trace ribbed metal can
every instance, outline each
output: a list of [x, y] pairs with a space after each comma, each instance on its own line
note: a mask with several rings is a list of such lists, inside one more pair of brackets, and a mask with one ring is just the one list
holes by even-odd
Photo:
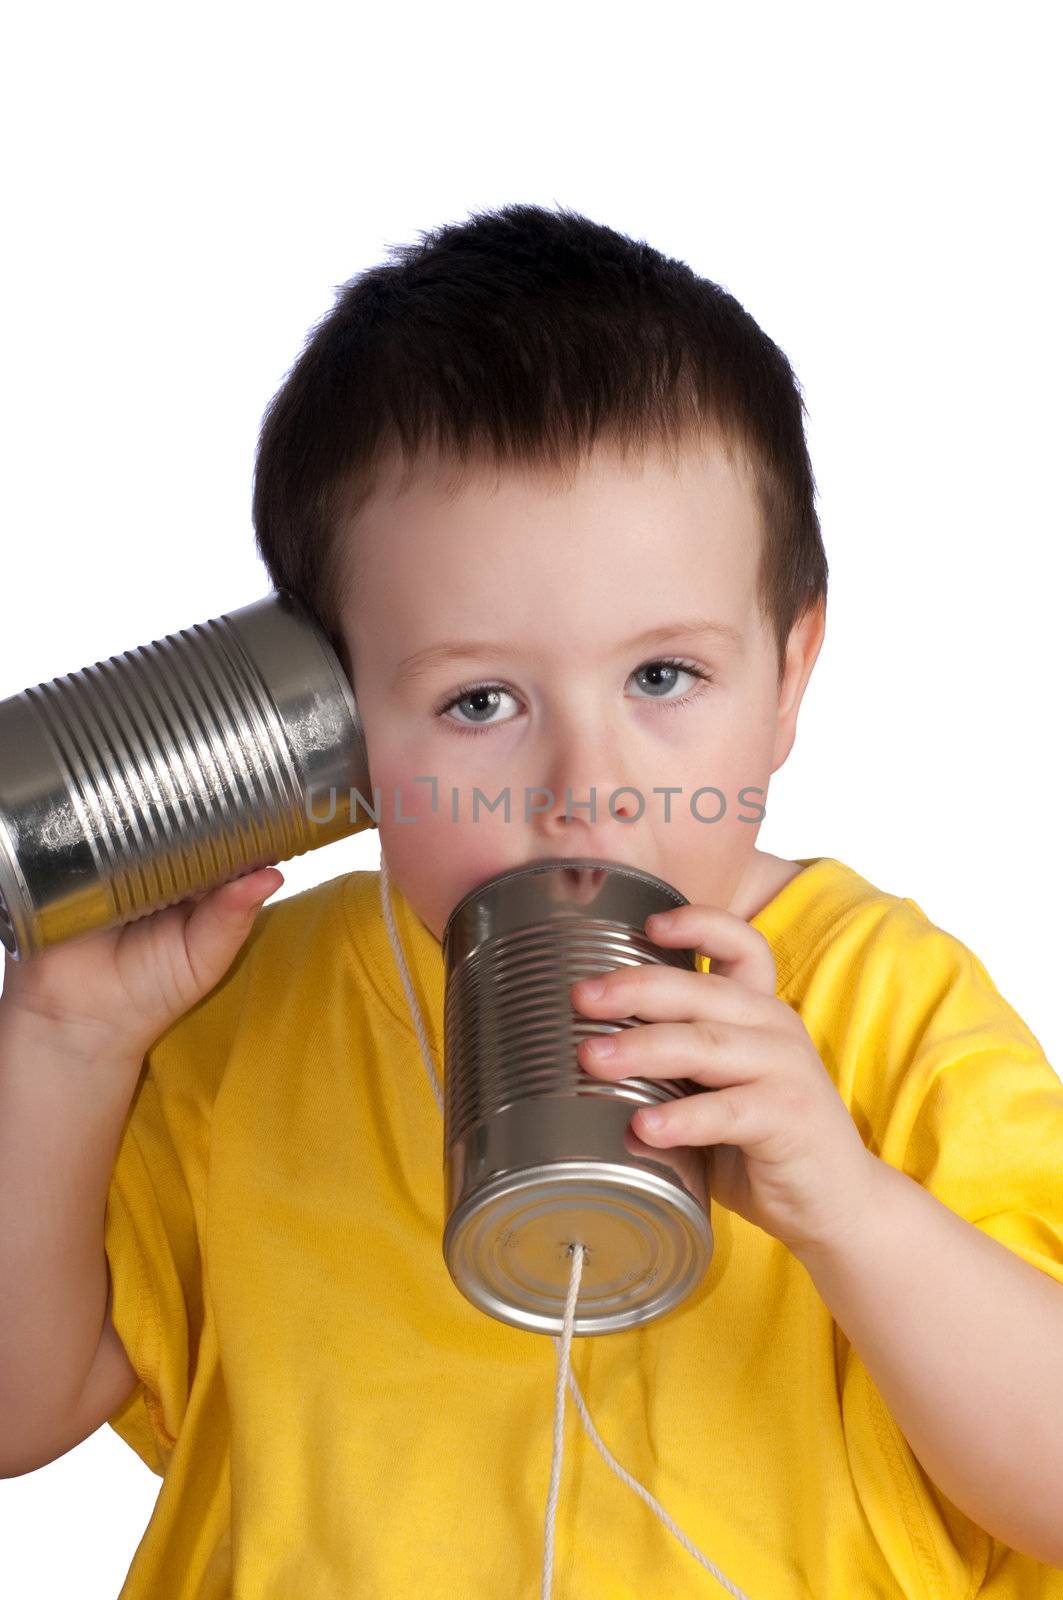
[[357, 795], [372, 803], [363, 730], [349, 680], [322, 627], [306, 606], [284, 589], [262, 599], [0, 700], [0, 942], [19, 961], [103, 927], [126, 923], [247, 873], [326, 845], [371, 822]]
[[682, 1097], [703, 1087], [684, 1079], [602, 1080], [583, 1071], [575, 1052], [583, 1037], [642, 1025], [636, 1017], [597, 1022], [573, 1007], [569, 987], [577, 980], [626, 966], [654, 963], [697, 970], [696, 951], [654, 945], [642, 929], [647, 915], [689, 903], [677, 889], [653, 875], [609, 860], [552, 858], [505, 871], [469, 892], [451, 911], [444, 930], [444, 1258], [453, 1281], [470, 1302], [501, 1321], [532, 1331], [561, 1333], [575, 1243], [586, 1249], [574, 1325], [577, 1336], [619, 1331], [651, 1321], [676, 1306], [699, 1284], [713, 1249], [705, 1148], [652, 1149], [627, 1127], [637, 1108]]

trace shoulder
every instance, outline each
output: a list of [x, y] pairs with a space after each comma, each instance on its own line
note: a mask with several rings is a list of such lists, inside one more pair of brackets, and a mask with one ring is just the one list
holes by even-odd
[[154, 1042], [146, 1057], [147, 1074], [160, 1097], [195, 1101], [204, 1112], [215, 1098], [234, 1049], [253, 1046], [265, 1027], [276, 1021], [285, 1003], [313, 1004], [313, 996], [328, 980], [329, 963], [343, 956], [345, 897], [350, 874], [344, 874], [263, 906], [229, 968], [217, 984]]
[[267, 902], [260, 911], [248, 940], [241, 953], [249, 966], [249, 977], [258, 977], [263, 968], [285, 963], [285, 953], [313, 942], [334, 939], [346, 919], [348, 902], [354, 880], [377, 875], [360, 872], [353, 872], [338, 875], [278, 900]]
[[1040, 1053], [1040, 1044], [997, 986], [983, 961], [960, 935], [933, 919], [912, 896], [880, 895], [867, 919], [875, 933], [868, 946], [870, 977], [888, 977], [901, 1006], [925, 1017], [932, 1013], [949, 1020], [962, 1031], [989, 1028]]
[[915, 986], [933, 988], [961, 969], [975, 967], [985, 982], [989, 980], [984, 968], [960, 937], [932, 920], [914, 898], [883, 888], [847, 864], [835, 858], [816, 858], [804, 873], [787, 879], [796, 902], [792, 920], [802, 933], [810, 977], [831, 955], [831, 968], [904, 979], [908, 988]]
[[914, 945], [930, 942], [945, 950], [950, 936], [933, 927], [915, 902], [899, 893], [887, 891], [837, 857], [822, 856], [781, 863], [772, 897], [751, 921], [768, 938], [776, 957], [779, 992], [788, 1000], [800, 1002], [813, 990], [843, 986], [876, 973], [885, 976], [906, 960]]
[[848, 1103], [882, 1108], [899, 1097], [922, 1097], [935, 1075], [951, 1064], [980, 1057], [985, 1067], [994, 1059], [1008, 1072], [1020, 1061], [1047, 1084], [1060, 1084], [1037, 1037], [997, 987], [984, 963], [959, 935], [933, 921], [914, 897], [886, 892], [843, 864], [833, 863], [837, 870], [821, 877], [816, 902], [808, 907], [806, 924], [813, 936], [796, 961], [784, 996], [799, 1012]]

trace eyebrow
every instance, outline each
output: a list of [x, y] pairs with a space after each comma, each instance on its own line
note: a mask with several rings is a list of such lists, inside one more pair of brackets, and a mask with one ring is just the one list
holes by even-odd
[[[453, 640], [429, 646], [403, 659], [398, 666], [392, 687], [418, 680], [437, 667], [450, 661], [475, 657], [487, 660], [500, 660], [513, 653], [511, 647], [491, 641]], [[678, 637], [708, 636], [741, 650], [743, 640], [741, 630], [729, 624], [699, 617], [681, 619], [646, 630], [630, 639], [618, 649], [624, 651], [639, 646], [659, 645]]]

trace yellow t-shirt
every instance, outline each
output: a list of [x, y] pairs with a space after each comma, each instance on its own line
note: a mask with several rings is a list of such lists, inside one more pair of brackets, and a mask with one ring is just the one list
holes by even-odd
[[[353, 871], [264, 908], [227, 977], [153, 1045], [129, 1112], [107, 1201], [105, 1243], [114, 1283], [113, 1321], [142, 1383], [109, 1423], [164, 1481], [120, 1600], [335, 1600], [427, 1596], [488, 1600], [540, 1592], [558, 1354], [551, 1338], [503, 1324], [472, 1306], [452, 1283], [443, 1258], [443, 1130], [382, 916], [377, 871]], [[755, 1600], [1063, 1599], [1063, 1575], [992, 1541], [930, 1483], [800, 1262], [775, 1238], [713, 1203], [714, 1254], [705, 1278], [683, 1303], [648, 1326], [572, 1341], [572, 1367], [603, 1442], [726, 1576]], [[1063, 1283], [1063, 1083], [975, 956], [910, 900], [882, 892], [838, 859], [813, 858], [752, 921], [774, 948], [780, 996], [799, 1011], [868, 1146], [1025, 1259]], [[722, 1595], [723, 1589], [599, 1455], [569, 1402], [553, 1572], [563, 1600], [639, 1600]], [[444, 974], [441, 947], [393, 883], [391, 901], [441, 1083]]]

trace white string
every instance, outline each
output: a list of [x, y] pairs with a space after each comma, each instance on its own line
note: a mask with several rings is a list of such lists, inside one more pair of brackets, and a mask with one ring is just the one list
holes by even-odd
[[550, 1487], [546, 1509], [544, 1559], [541, 1586], [541, 1600], [550, 1600], [552, 1585], [556, 1516], [562, 1467], [566, 1384], [566, 1377], [570, 1371], [570, 1351], [578, 1292], [584, 1263], [585, 1247], [582, 1243], [569, 1246], [573, 1261], [563, 1320], [563, 1329], [558, 1362], [558, 1374], [555, 1395], [555, 1413]]
[[[547, 1502], [544, 1562], [541, 1591], [542, 1600], [550, 1600], [556, 1517], [563, 1449], [563, 1431], [566, 1385], [571, 1388], [584, 1428], [611, 1470], [646, 1503], [697, 1562], [701, 1563], [736, 1600], [749, 1600], [748, 1596], [728, 1579], [688, 1538], [653, 1495], [617, 1462], [597, 1433], [570, 1365], [570, 1350], [577, 1298], [584, 1263], [585, 1245], [571, 1245], [573, 1260], [560, 1340], [551, 1334], [558, 1356], [558, 1361], [551, 1484]], [[444, 1099], [433, 1064], [425, 1027], [395, 923], [391, 902], [390, 879], [385, 855], [381, 848], [380, 895], [385, 923], [425, 1066], [440, 1113], [444, 1115]]]

